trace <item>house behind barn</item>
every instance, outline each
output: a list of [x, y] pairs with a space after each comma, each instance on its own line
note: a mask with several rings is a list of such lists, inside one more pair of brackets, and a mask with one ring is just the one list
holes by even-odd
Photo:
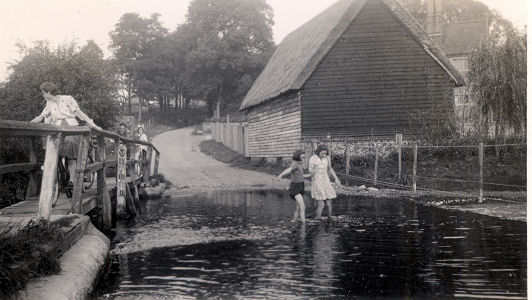
[[[325, 136], [371, 138], [391, 137], [398, 133], [416, 135], [420, 128], [414, 132], [411, 123], [411, 115], [438, 107], [453, 110], [453, 88], [462, 84], [462, 78], [440, 49], [408, 12], [394, 0], [340, 0], [320, 14], [288, 35], [279, 45], [265, 68], [245, 97], [240, 109], [246, 113], [249, 129], [249, 157], [289, 157], [292, 152], [300, 147], [302, 139], [321, 138]], [[426, 119], [428, 124], [436, 119]]]
[[476, 49], [480, 48], [482, 42], [488, 38], [489, 34], [489, 28], [488, 15], [484, 14], [471, 18], [449, 23], [445, 23], [443, 19], [443, 0], [433, 0], [431, 1], [426, 1], [427, 9], [427, 32], [431, 38], [441, 47], [446, 55], [464, 79], [466, 85], [455, 88], [455, 110], [459, 128], [462, 134], [474, 131], [479, 119], [480, 109], [470, 97], [470, 89], [468, 85], [469, 70], [468, 59], [471, 53]]

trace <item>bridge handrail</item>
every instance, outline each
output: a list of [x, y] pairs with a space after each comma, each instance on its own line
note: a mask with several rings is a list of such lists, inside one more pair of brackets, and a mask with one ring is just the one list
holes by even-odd
[[159, 151], [152, 143], [128, 138], [109, 131], [96, 129], [85, 126], [58, 126], [49, 124], [25, 122], [26, 121], [4, 120], [0, 120], [0, 137], [10, 137], [33, 136], [46, 136], [60, 133], [64, 136], [81, 135], [86, 135], [96, 132], [96, 135], [102, 135], [105, 137], [131, 143], [149, 146], [152, 146], [155, 151], [159, 154]]

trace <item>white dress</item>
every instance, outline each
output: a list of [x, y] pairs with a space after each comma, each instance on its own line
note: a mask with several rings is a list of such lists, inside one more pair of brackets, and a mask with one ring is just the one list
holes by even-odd
[[309, 171], [311, 174], [315, 171], [313, 178], [312, 176], [311, 193], [311, 197], [317, 200], [323, 200], [336, 198], [336, 193], [329, 178], [328, 169], [330, 165], [330, 160], [328, 156], [326, 159], [320, 159], [317, 155], [313, 155], [309, 161]]

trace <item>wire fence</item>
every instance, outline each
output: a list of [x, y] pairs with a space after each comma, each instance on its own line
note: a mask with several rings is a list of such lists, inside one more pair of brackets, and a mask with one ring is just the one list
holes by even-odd
[[453, 145], [418, 145], [408, 141], [403, 141], [401, 135], [397, 135], [395, 140], [367, 141], [357, 141], [350, 139], [329, 141], [325, 140], [317, 141], [306, 140], [301, 142], [302, 147], [307, 149], [315, 149], [319, 143], [325, 143], [330, 150], [331, 160], [337, 174], [343, 177], [347, 185], [356, 185], [362, 183], [370, 184], [374, 186], [389, 187], [406, 190], [436, 192], [466, 198], [477, 198], [479, 203], [486, 200], [516, 202], [526, 202], [527, 185], [526, 180], [526, 144], [511, 143], [503, 144]]

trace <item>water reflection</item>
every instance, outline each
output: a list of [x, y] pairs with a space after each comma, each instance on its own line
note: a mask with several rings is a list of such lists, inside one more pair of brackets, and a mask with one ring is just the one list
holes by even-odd
[[[144, 214], [131, 226], [119, 230], [126, 240], [124, 247], [140, 243], [137, 252], [126, 251], [113, 256], [110, 270], [102, 280], [94, 297], [98, 299], [154, 299], [231, 297], [242, 298], [341, 298], [345, 297], [372, 298], [376, 297], [421, 299], [434, 298], [469, 298], [526, 299], [526, 224], [419, 206], [395, 199], [385, 200], [339, 198], [334, 202], [333, 213], [337, 218], [332, 223], [312, 221], [305, 225], [288, 223], [295, 204], [282, 192], [254, 191], [237, 193], [222, 192], [206, 194], [191, 198], [154, 200], [145, 203]], [[305, 198], [308, 213], [314, 209], [310, 200]]]

